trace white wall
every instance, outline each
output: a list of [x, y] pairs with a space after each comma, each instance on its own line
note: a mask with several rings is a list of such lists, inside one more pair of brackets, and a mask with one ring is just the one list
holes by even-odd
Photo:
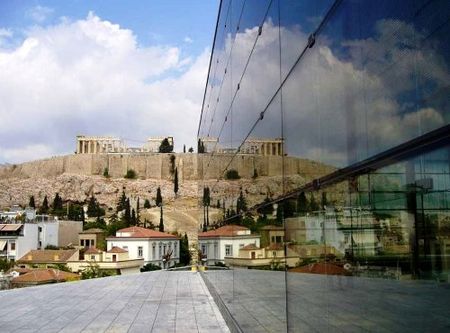
[[[260, 246], [260, 235], [256, 235], [253, 237], [241, 237], [237, 236], [231, 237], [211, 238], [207, 239], [199, 239], [199, 250], [202, 250], [202, 245], [206, 245], [207, 249], [207, 254], [208, 264], [213, 264], [215, 260], [224, 262], [226, 245], [232, 245], [232, 257], [238, 257], [240, 248], [247, 245], [254, 244], [258, 247]], [[217, 253], [214, 253], [214, 247], [215, 243], [217, 246]]]
[[16, 243], [15, 260], [17, 260], [24, 256], [28, 251], [37, 249], [38, 245], [38, 227], [36, 224], [26, 223], [24, 225], [24, 235], [18, 237]]
[[[168, 252], [170, 247], [173, 251], [173, 253], [170, 261], [170, 265], [172, 265], [179, 262], [179, 246], [180, 248], [179, 240], [174, 240], [160, 239], [150, 240], [146, 239], [142, 240], [134, 239], [114, 239], [110, 240], [107, 240], [107, 250], [110, 250], [113, 246], [117, 246], [122, 248], [127, 247], [128, 253], [130, 259], [138, 259], [138, 247], [142, 245], [143, 251], [144, 264], [151, 263], [158, 264], [162, 264], [162, 255], [164, 252], [164, 244], [166, 247], [166, 252]], [[153, 257], [153, 245], [155, 245], [155, 254]], [[176, 245], [176, 252], [175, 249], [175, 243]]]
[[42, 228], [42, 230], [39, 234], [38, 241], [41, 241], [41, 249], [46, 249], [44, 248], [48, 245], [58, 246], [59, 245], [58, 238], [58, 231], [59, 227], [57, 222], [38, 222], [38, 227]]

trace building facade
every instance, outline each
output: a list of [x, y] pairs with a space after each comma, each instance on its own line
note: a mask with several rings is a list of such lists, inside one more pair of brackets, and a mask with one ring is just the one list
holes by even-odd
[[219, 228], [197, 234], [198, 236], [199, 250], [201, 251], [202, 257], [207, 265], [213, 265], [219, 262], [224, 263], [226, 257], [238, 257], [240, 249], [244, 248], [246, 246], [252, 245], [258, 247], [260, 246], [260, 236], [252, 233], [248, 228], [236, 225], [227, 225]]
[[140, 227], [129, 227], [117, 231], [115, 237], [110, 237], [106, 238], [108, 251], [115, 247], [118, 247], [128, 251], [128, 255], [130, 259], [143, 259], [145, 264], [151, 263], [159, 266], [163, 268], [167, 268], [171, 267], [179, 262], [180, 254], [180, 249], [179, 238], [173, 235]]
[[[300, 256], [299, 266], [276, 279], [274, 274], [253, 270], [246, 273], [236, 270], [230, 275], [233, 283], [226, 285], [219, 275], [210, 281], [224, 299], [230, 313], [240, 313], [249, 295], [234, 290], [241, 285], [261, 296], [258, 301], [272, 305], [279, 295], [280, 331], [336, 330], [340, 331], [363, 330], [361, 317], [376, 324], [369, 329], [398, 330], [397, 321], [405, 319], [416, 331], [445, 331], [445, 324], [430, 317], [424, 318], [420, 324], [410, 321], [419, 313], [430, 313], [426, 300], [432, 288], [425, 293], [424, 285], [450, 284], [450, 142], [450, 102], [448, 98], [450, 77], [450, 2], [437, 0], [381, 1], [346, 0], [330, 1], [251, 1], [221, 0], [198, 131], [198, 138], [217, 138], [217, 151], [207, 152], [202, 174], [217, 174], [216, 179], [204, 177], [199, 186], [199, 195], [208, 186], [215, 199], [226, 203], [219, 225], [241, 222], [258, 232], [264, 225], [282, 225], [285, 230], [284, 247], [296, 252]], [[224, 181], [224, 176], [235, 165], [243, 164], [242, 151], [257, 155], [263, 150], [251, 138], [279, 138], [283, 148], [274, 149], [269, 164], [278, 174], [255, 174], [251, 184], [242, 180]], [[423, 297], [398, 313], [397, 305], [376, 304], [373, 299], [384, 299], [395, 290], [404, 292], [403, 297]], [[450, 307], [450, 302], [437, 290], [435, 299], [441, 306], [436, 315], [443, 315]], [[246, 192], [248, 207], [235, 212], [240, 187]], [[347, 283], [339, 289], [328, 272], [342, 272]], [[345, 308], [356, 318], [353, 322], [340, 320], [346, 315], [340, 302], [343, 298], [350, 300]], [[292, 158], [307, 161], [314, 167], [293, 169]], [[226, 149], [228, 160], [220, 164], [220, 149]], [[318, 303], [324, 311], [305, 316]], [[374, 310], [382, 308], [398, 315], [385, 316]], [[270, 284], [279, 292], [271, 294], [265, 289]], [[258, 165], [256, 157], [249, 165], [256, 169]], [[236, 316], [237, 325], [249, 326]], [[260, 331], [273, 329], [260, 324]], [[410, 280], [414, 280], [414, 287], [408, 289]], [[248, 281], [259, 281], [259, 288]]]

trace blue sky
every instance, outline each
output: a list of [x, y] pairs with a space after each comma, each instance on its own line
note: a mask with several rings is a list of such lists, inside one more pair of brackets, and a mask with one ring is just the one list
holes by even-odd
[[75, 147], [76, 134], [111, 135], [137, 140], [129, 143], [138, 146], [151, 136], [171, 135], [175, 137], [176, 150], [180, 151], [183, 145], [194, 146], [203, 93], [217, 15], [219, 1], [120, 1], [116, 0], [100, 1], [43, 1], [1, 0], [0, 5], [0, 70], [4, 76], [0, 88], [0, 116], [7, 130], [0, 131], [0, 163], [16, 163], [37, 158], [72, 153]]

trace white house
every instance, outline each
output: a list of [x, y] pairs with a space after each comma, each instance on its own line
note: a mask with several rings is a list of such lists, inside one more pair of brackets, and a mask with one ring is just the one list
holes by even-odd
[[260, 246], [260, 235], [252, 234], [251, 233], [250, 229], [242, 226], [234, 225], [227, 225], [217, 229], [199, 233], [198, 238], [199, 248], [207, 262], [208, 265], [213, 264], [216, 262], [220, 262], [224, 263], [226, 257], [239, 257], [239, 249], [240, 249], [248, 245], [253, 244], [259, 248]]
[[38, 228], [37, 224], [29, 223], [22, 223], [18, 224], [0, 224], [0, 258], [10, 261], [14, 261], [22, 257], [29, 251], [37, 248], [38, 240]]
[[115, 247], [119, 247], [127, 251], [130, 259], [144, 259], [144, 264], [151, 263], [167, 268], [170, 267], [179, 262], [180, 246], [178, 237], [170, 234], [135, 226], [118, 230], [115, 237], [110, 237], [106, 238], [108, 251]]

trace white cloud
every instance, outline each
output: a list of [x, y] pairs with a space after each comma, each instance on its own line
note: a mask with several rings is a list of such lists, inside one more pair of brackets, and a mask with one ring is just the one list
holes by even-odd
[[47, 20], [47, 18], [55, 11], [51, 8], [38, 5], [27, 11], [26, 15], [34, 21], [38, 23], [41, 23]]
[[9, 148], [0, 147], [0, 155], [4, 160], [9, 161], [16, 163], [24, 162], [30, 160], [39, 159], [43, 156], [49, 157], [54, 155], [54, 152], [51, 146], [43, 144], [28, 144], [30, 145], [21, 146], [17, 148], [13, 148], [9, 149]]
[[[149, 136], [175, 135], [175, 144], [178, 149], [184, 144], [194, 146], [198, 118], [207, 71], [209, 51], [205, 50], [198, 58], [181, 58], [179, 48], [160, 45], [145, 47], [139, 46], [132, 31], [106, 21], [91, 13], [85, 19], [73, 22], [62, 20], [59, 24], [45, 28], [36, 27], [27, 32], [27, 37], [20, 46], [7, 52], [0, 51], [0, 70], [2, 77], [0, 84], [0, 117], [2, 124], [0, 135], [0, 161], [15, 162], [71, 152], [75, 149], [75, 135], [80, 134], [113, 135], [145, 141]], [[40, 154], [34, 154], [30, 142], [48, 148], [37, 150]]]
[[[294, 70], [283, 88], [283, 128], [288, 154], [307, 158], [337, 166], [342, 166], [371, 156], [448, 123], [449, 119], [444, 119], [445, 98], [428, 97], [440, 92], [443, 97], [450, 81], [449, 66], [432, 39], [426, 41], [429, 45], [417, 42], [427, 34], [418, 32], [413, 25], [398, 20], [380, 20], [375, 25], [375, 33], [367, 39], [343, 41], [340, 45], [329, 36], [320, 35], [314, 47], [308, 50]], [[226, 75], [223, 83], [216, 79], [213, 89], [208, 89], [201, 136], [217, 137], [222, 128], [220, 143], [233, 142], [235, 148], [243, 140], [280, 84], [280, 70], [279, 36], [281, 36], [281, 69], [283, 77], [294, 63], [307, 41], [308, 36], [297, 25], [291, 29], [274, 25], [269, 19], [264, 25], [233, 104], [232, 112], [222, 129], [225, 116], [257, 34], [258, 27], [239, 32], [234, 40], [231, 75]], [[278, 96], [270, 105], [264, 118], [253, 131], [250, 137], [276, 138], [281, 136], [281, 104]], [[232, 43], [231, 36], [227, 35], [223, 50], [215, 50], [215, 59], [220, 58], [220, 63], [213, 61], [212, 73], [218, 73], [217, 78], [222, 78]], [[218, 94], [221, 100], [216, 108]], [[421, 101], [416, 99], [421, 93]]]
[[1, 28], [0, 29], [0, 38], [5, 37], [12, 37], [13, 35], [13, 33], [11, 29]]
[[189, 44], [193, 43], [193, 39], [192, 39], [188, 36], [186, 36], [183, 41], [186, 43], [190, 43]]

